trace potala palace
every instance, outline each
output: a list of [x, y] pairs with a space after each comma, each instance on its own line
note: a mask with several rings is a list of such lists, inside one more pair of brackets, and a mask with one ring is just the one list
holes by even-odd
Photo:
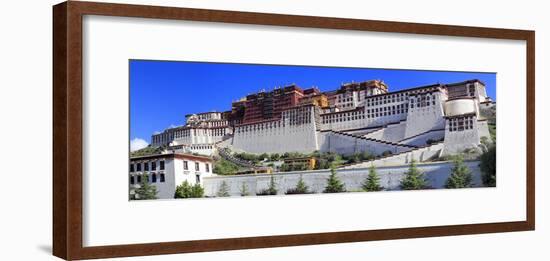
[[468, 149], [479, 150], [483, 137], [489, 137], [487, 120], [482, 113], [496, 105], [487, 95], [484, 83], [478, 80], [471, 80], [457, 83], [429, 85], [391, 92], [386, 84], [379, 80], [344, 84], [336, 90], [323, 92], [316, 88], [303, 89], [295, 85], [275, 89], [269, 92], [264, 91], [248, 95], [231, 104], [231, 110], [220, 112], [204, 112], [186, 115], [185, 125], [168, 129], [152, 136], [152, 146], [163, 146], [173, 150], [208, 155], [212, 155], [223, 149], [240, 152], [257, 153], [311, 152], [315, 151], [348, 154], [366, 151], [374, 155], [391, 154], [396, 160], [405, 162], [414, 156], [420, 161], [434, 155], [446, 155], [458, 153]]
[[[334, 91], [321, 92], [318, 88], [303, 89], [295, 85], [247, 95], [231, 104], [231, 110], [220, 112], [202, 112], [185, 116], [185, 125], [167, 129], [151, 136], [151, 147], [162, 152], [154, 154], [130, 157], [130, 198], [143, 179], [156, 186], [159, 198], [173, 198], [177, 186], [183, 182], [204, 187], [204, 196], [215, 198], [220, 190], [227, 190], [228, 195], [235, 196], [243, 195], [243, 187], [257, 194], [275, 182], [280, 189], [278, 193], [283, 193], [297, 184], [298, 180], [304, 180], [314, 194], [322, 192], [331, 171], [323, 167], [315, 166], [315, 156], [287, 158], [269, 162], [270, 168], [266, 163], [254, 164], [235, 157], [235, 153], [262, 154], [268, 155], [298, 152], [302, 155], [329, 153], [344, 155], [368, 154], [374, 157], [362, 161], [339, 165], [338, 172], [348, 191], [361, 190], [361, 181], [367, 176], [369, 167], [374, 166], [378, 169], [381, 185], [387, 190], [400, 190], [400, 181], [412, 161], [422, 162], [419, 166], [431, 188], [443, 188], [453, 166], [451, 161], [441, 160], [448, 156], [466, 152], [480, 155], [491, 142], [488, 118], [496, 116], [495, 104], [487, 95], [484, 83], [478, 80], [446, 84], [435, 84], [390, 92], [384, 82], [377, 80], [344, 84]], [[238, 165], [241, 170], [230, 175], [216, 175], [215, 166], [220, 158]], [[479, 161], [466, 162], [473, 176], [472, 187], [482, 186]], [[306, 170], [294, 171], [282, 170], [281, 165], [296, 163], [309, 166]], [[280, 170], [274, 176], [272, 166]]]

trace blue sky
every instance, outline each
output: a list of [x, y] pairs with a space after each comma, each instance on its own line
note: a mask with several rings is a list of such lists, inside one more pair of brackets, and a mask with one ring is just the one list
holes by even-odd
[[382, 69], [272, 65], [159, 61], [131, 60], [129, 64], [130, 74], [130, 140], [142, 139], [149, 143], [152, 134], [157, 131], [161, 131], [169, 126], [182, 125], [186, 114], [216, 110], [222, 111], [231, 109], [231, 102], [249, 94], [263, 89], [270, 90], [277, 86], [283, 86], [294, 83], [303, 88], [315, 86], [322, 91], [337, 89], [342, 83], [363, 81], [375, 79], [383, 80], [388, 86], [390, 91], [398, 90], [437, 83], [451, 83], [471, 79], [479, 79], [486, 84], [488, 95], [496, 101], [496, 73], [456, 72]]

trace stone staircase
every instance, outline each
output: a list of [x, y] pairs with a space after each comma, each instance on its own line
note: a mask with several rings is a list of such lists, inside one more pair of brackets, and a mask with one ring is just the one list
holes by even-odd
[[443, 148], [443, 141], [441, 141], [427, 146], [419, 147], [406, 151], [400, 152], [400, 153], [377, 157], [374, 159], [367, 161], [345, 165], [338, 167], [342, 169], [365, 168], [370, 167], [372, 164], [376, 167], [398, 165], [409, 164], [412, 160], [416, 160], [418, 162], [422, 162], [430, 159], [435, 156], [439, 157]]
[[241, 167], [250, 168], [252, 168], [256, 166], [251, 162], [240, 159], [233, 156], [231, 151], [229, 148], [225, 147], [219, 147], [217, 142], [214, 146], [215, 146], [219, 156], [224, 159], [237, 165]]
[[358, 139], [366, 140], [368, 141], [380, 143], [384, 144], [391, 145], [399, 147], [407, 148], [411, 149], [418, 148], [417, 146], [410, 145], [397, 143], [393, 142], [387, 141], [361, 136], [354, 134], [338, 131], [330, 130], [331, 133], [348, 136], [351, 137]]

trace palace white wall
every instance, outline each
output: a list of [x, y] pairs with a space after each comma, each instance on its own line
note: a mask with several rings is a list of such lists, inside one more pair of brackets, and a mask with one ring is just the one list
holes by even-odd
[[478, 146], [480, 143], [480, 133], [479, 129], [484, 128], [484, 132], [490, 140], [487, 124], [480, 124], [476, 121], [475, 127], [471, 129], [465, 129], [461, 131], [449, 131], [448, 125], [445, 130], [444, 147], [445, 145], [443, 154], [448, 155], [460, 153], [467, 149], [477, 149], [479, 150]]
[[[258, 192], [269, 187], [272, 174], [280, 195], [284, 195], [287, 190], [295, 187], [300, 177], [300, 175], [311, 190], [316, 193], [322, 193], [326, 185], [326, 181], [330, 174], [330, 170], [313, 170], [311, 171], [301, 171], [270, 174], [245, 175], [231, 176], [214, 176], [204, 179], [205, 193], [208, 196], [215, 196], [224, 180], [229, 188], [229, 192], [231, 196], [240, 196], [242, 185], [245, 183], [249, 193], [253, 196]], [[417, 167], [424, 173], [425, 177], [432, 188], [443, 188], [453, 166], [452, 162], [444, 162], [442, 163], [420, 164]], [[368, 167], [363, 168], [345, 169], [337, 169], [338, 178], [345, 184], [346, 190], [351, 191], [361, 191], [361, 184], [367, 177], [369, 172]], [[397, 190], [404, 175], [408, 170], [408, 166], [401, 166], [397, 167], [378, 167], [377, 171], [380, 178], [380, 184], [389, 190]], [[472, 172], [472, 183], [474, 187], [478, 187], [482, 185], [479, 165], [479, 161], [470, 161], [465, 163]]]
[[242, 150], [251, 153], [270, 153], [299, 152], [309, 153], [318, 149], [317, 138], [315, 127], [316, 126], [312, 123], [293, 126], [282, 126], [269, 129], [252, 130], [247, 132], [236, 132], [233, 139], [233, 147], [238, 150]]
[[379, 155], [387, 151], [389, 151], [395, 154], [403, 151], [410, 150], [410, 148], [402, 146], [398, 146], [382, 142], [358, 138], [334, 132], [318, 132], [319, 142], [319, 150], [322, 152], [335, 152], [341, 154], [351, 154], [361, 152], [368, 152], [375, 155]]
[[444, 145], [441, 143], [437, 144], [426, 147], [414, 149], [394, 155], [387, 156], [385, 157], [368, 162], [358, 163], [343, 167], [344, 169], [367, 168], [372, 165], [376, 167], [390, 166], [394, 166], [398, 165], [409, 164], [413, 159], [417, 162], [421, 162], [439, 157], [442, 155]]
[[436, 101], [435, 105], [431, 105], [419, 108], [415, 103], [414, 108], [409, 108], [407, 118], [407, 127], [405, 133], [405, 138], [413, 136], [431, 130], [436, 129], [440, 129], [444, 128], [445, 124], [444, 114], [442, 101], [440, 93], [435, 93]]
[[445, 135], [445, 130], [443, 129], [439, 129], [441, 130], [436, 130], [417, 135], [411, 137], [400, 141], [400, 143], [416, 146], [425, 146], [427, 145], [427, 141], [431, 139], [431, 140], [435, 141], [436, 140], [444, 139]]

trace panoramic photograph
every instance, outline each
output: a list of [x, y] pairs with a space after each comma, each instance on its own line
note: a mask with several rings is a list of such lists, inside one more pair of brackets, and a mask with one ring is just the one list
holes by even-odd
[[128, 174], [129, 200], [247, 197], [260, 196], [291, 196], [301, 194], [349, 193], [418, 190], [479, 188], [496, 187], [496, 72], [465, 72], [283, 65], [143, 60], [129, 60], [130, 83], [129, 168]]

